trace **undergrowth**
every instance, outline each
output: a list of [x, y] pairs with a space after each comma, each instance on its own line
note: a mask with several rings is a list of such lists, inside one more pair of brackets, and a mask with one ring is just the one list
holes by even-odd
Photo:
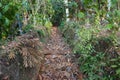
[[81, 25], [77, 22], [73, 21], [73, 22], [71, 21], [67, 23], [63, 23], [60, 27], [61, 32], [62, 30], [62, 34], [68, 44], [70, 44], [70, 45], [73, 50], [73, 54], [74, 52], [77, 58], [78, 58], [80, 71], [82, 72], [84, 76], [84, 80], [116, 80], [120, 79], [120, 63], [119, 65], [120, 60], [120, 56], [119, 56], [117, 51], [116, 50], [116, 36], [110, 31], [107, 28], [99, 26], [100, 25], [92, 25], [91, 23], [90, 27], [86, 27], [85, 25]]

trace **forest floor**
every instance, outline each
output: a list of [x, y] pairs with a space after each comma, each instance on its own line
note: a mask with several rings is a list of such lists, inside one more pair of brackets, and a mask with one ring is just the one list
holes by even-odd
[[74, 54], [72, 54], [71, 50], [68, 44], [66, 44], [64, 40], [57, 27], [53, 27], [52, 29], [52, 33], [49, 40], [48, 41], [45, 46], [45, 50], [47, 53], [45, 55], [45, 59], [41, 67], [40, 66], [40, 71], [38, 77], [38, 79], [36, 80], [82, 80], [82, 76], [79, 71], [78, 66], [75, 61]]

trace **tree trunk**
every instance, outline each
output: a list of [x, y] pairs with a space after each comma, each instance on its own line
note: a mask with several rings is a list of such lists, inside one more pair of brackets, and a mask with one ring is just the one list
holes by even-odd
[[108, 0], [108, 6], [107, 4], [108, 8], [108, 11], [110, 11], [111, 5], [111, 0]]
[[120, 9], [120, 0], [118, 0], [117, 7], [119, 11]]
[[[107, 0], [108, 2], [107, 6], [108, 8], [108, 12], [110, 11], [111, 5], [111, 0]], [[109, 17], [109, 15], [107, 12], [107, 17]]]
[[66, 21], [67, 23], [70, 19], [69, 18], [69, 11], [68, 4], [68, 0], [64, 0], [66, 7]]

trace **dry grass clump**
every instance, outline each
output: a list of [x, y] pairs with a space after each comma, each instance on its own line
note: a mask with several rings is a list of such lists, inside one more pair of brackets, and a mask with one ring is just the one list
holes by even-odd
[[9, 58], [11, 59], [16, 58], [19, 54], [19, 56], [22, 61], [22, 65], [25, 67], [33, 67], [37, 64], [41, 64], [39, 63], [41, 62], [43, 58], [43, 54], [41, 53], [42, 49], [42, 44], [39, 39], [38, 34], [35, 32], [30, 32], [28, 33], [18, 37], [13, 41], [8, 43], [6, 46], [2, 46], [3, 50], [4, 48], [4, 53], [7, 53]]

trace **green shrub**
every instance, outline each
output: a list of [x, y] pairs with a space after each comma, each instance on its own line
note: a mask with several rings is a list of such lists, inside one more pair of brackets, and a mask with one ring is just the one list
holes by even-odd
[[[113, 34], [112, 33], [107, 36], [102, 36], [103, 33], [104, 34], [108, 34], [101, 31], [106, 29], [105, 28], [97, 26], [98, 27], [94, 26], [89, 27], [89, 28], [84, 25], [80, 25], [79, 23], [74, 21], [70, 21], [70, 22], [63, 24], [60, 28], [65, 39], [71, 46], [73, 50], [73, 54], [74, 52], [77, 58], [78, 56], [80, 70], [84, 75], [84, 80], [115, 80], [119, 79], [119, 61], [117, 53], [116, 54], [114, 50], [115, 42], [115, 38]], [[112, 64], [110, 60], [115, 58], [117, 60], [115, 61]], [[113, 65], [114, 68], [110, 67]], [[102, 34], [101, 35], [100, 33], [102, 32]]]
[[14, 24], [15, 18], [15, 16], [19, 10], [20, 6], [21, 5], [16, 2], [17, 1], [11, 0], [2, 0], [0, 3], [0, 39], [5, 39], [10, 35], [12, 35], [14, 31], [12, 30], [11, 29], [12, 24]]

